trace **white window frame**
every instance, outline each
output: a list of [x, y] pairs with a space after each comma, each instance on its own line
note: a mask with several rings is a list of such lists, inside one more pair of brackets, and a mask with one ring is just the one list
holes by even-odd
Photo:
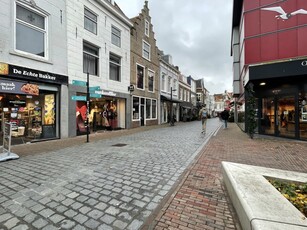
[[[154, 105], [153, 107], [153, 103], [155, 100], [155, 113], [153, 113], [151, 110], [151, 115], [152, 119], [157, 119], [157, 109], [158, 111], [157, 100], [156, 99], [152, 99], [151, 105], [151, 109], [153, 109]], [[152, 115], [154, 114], [155, 116]]]
[[[94, 76], [99, 76], [99, 47], [93, 45], [85, 41], [83, 41], [83, 73], [87, 73], [87, 71], [85, 71], [84, 66], [84, 59], [85, 61], [84, 55], [88, 55], [94, 58], [95, 58], [96, 65], [96, 69], [95, 72], [97, 73], [93, 74], [92, 71], [90, 74]], [[90, 48], [94, 50], [97, 49], [98, 54], [94, 54], [86, 51], [84, 51], [84, 46], [88, 46]]]
[[[145, 66], [139, 65], [141, 64], [136, 63], [136, 88], [141, 90], [145, 90], [145, 81], [146, 77], [145, 70]], [[141, 87], [143, 88], [139, 87], [138, 80], [138, 66], [140, 66], [143, 70], [143, 84], [142, 82], [143, 87]]]
[[150, 24], [148, 20], [145, 20], [145, 34], [148, 38], [149, 36], [149, 32]]
[[[151, 120], [152, 118], [152, 100], [149, 98], [145, 98], [145, 112], [146, 110], [145, 114], [146, 116], [145, 115], [146, 120]], [[149, 105], [149, 111], [148, 111], [147, 112], [148, 107]], [[149, 112], [149, 114], [147, 113]]]
[[170, 93], [171, 93], [171, 78], [172, 77], [168, 76], [167, 88], [167, 92]]
[[[109, 79], [113, 81], [116, 81], [121, 82], [121, 62], [122, 58], [119, 56], [115, 54], [111, 53], [109, 55]], [[110, 66], [111, 64], [116, 66], [118, 67], [116, 68], [120, 68], [116, 70], [118, 70], [118, 79], [111, 79], [111, 70]], [[111, 56], [112, 56], [119, 59], [119, 63], [117, 62], [111, 61]]]
[[177, 89], [177, 80], [175, 79], [173, 79], [173, 90], [174, 90], [173, 94], [176, 95], [178, 94]]
[[[144, 119], [148, 120], [152, 120], [157, 119], [157, 101], [156, 99], [148, 98], [144, 98], [145, 100], [145, 104], [146, 118]], [[149, 117], [146, 116], [148, 116], [147, 111], [147, 105], [148, 107], [147, 101], [150, 101], [150, 106], [149, 111], [150, 109], [149, 114], [150, 112]], [[153, 101], [155, 101], [155, 112], [153, 117], [153, 115]]]
[[162, 73], [162, 81], [161, 90], [165, 92], [166, 91], [165, 88], [166, 74], [164, 73]]
[[[140, 97], [136, 96], [133, 96], [132, 99], [132, 108], [133, 110], [131, 116], [132, 114], [132, 120], [135, 121], [139, 121], [140, 119]], [[134, 99], [137, 99], [138, 101], [137, 103], [139, 104], [135, 107], [139, 108], [138, 109], [137, 117], [133, 116], [136, 114], [134, 110], [134, 108], [135, 106], [133, 105], [134, 101]]]
[[[151, 45], [145, 41], [143, 39], [142, 48], [142, 54], [143, 58], [144, 58], [150, 61], [151, 59], [151, 51], [150, 53], [151, 49]], [[148, 46], [148, 51], [147, 49]]]
[[[96, 35], [97, 35], [98, 25], [97, 26], [98, 18], [97, 14], [96, 14], [92, 11], [86, 7], [84, 7], [84, 29]], [[95, 31], [89, 30], [91, 29], [86, 28], [85, 23], [85, 19], [89, 20], [90, 21], [94, 24], [95, 24]], [[96, 18], [96, 20], [95, 20], [90, 17], [86, 15], [86, 11], [90, 13], [91, 14], [93, 14]]]
[[[19, 53], [29, 56], [42, 59], [48, 59], [49, 54], [48, 49], [49, 49], [48, 44], [48, 15], [44, 14], [43, 12], [39, 11], [19, 2], [15, 2], [14, 15], [14, 50]], [[16, 35], [17, 31], [16, 25], [17, 23], [37, 31], [43, 33], [44, 37], [44, 56], [42, 56], [25, 51], [17, 49], [17, 44]], [[44, 29], [38, 27], [30, 24], [17, 18], [17, 6], [19, 6], [33, 12], [34, 13], [39, 15], [40, 16], [44, 17]]]
[[184, 89], [180, 88], [180, 100], [183, 100], [183, 90]]
[[[148, 91], [150, 92], [154, 92], [155, 88], [154, 85], [155, 87], [155, 72], [151, 70], [148, 70], [147, 78], [148, 80]], [[154, 78], [152, 80], [152, 85], [153, 83], [152, 88], [152, 89], [151, 91], [149, 85], [150, 79], [150, 77]]]
[[[117, 46], [120, 47], [121, 47], [121, 30], [116, 27], [112, 25], [111, 28], [111, 42], [112, 44]], [[116, 38], [115, 40], [112, 38]], [[114, 33], [117, 32], [119, 33]], [[119, 42], [114, 42], [117, 41]]]

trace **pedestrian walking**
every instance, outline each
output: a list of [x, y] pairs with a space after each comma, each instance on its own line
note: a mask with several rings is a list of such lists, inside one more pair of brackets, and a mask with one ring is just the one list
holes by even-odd
[[206, 124], [208, 116], [208, 114], [205, 104], [199, 112], [199, 118], [201, 119], [202, 123], [202, 132], [200, 132], [205, 134], [206, 132]]
[[227, 124], [229, 116], [230, 116], [229, 111], [225, 108], [223, 112], [221, 112], [221, 119], [223, 120], [224, 124], [224, 128], [225, 130], [227, 128]]

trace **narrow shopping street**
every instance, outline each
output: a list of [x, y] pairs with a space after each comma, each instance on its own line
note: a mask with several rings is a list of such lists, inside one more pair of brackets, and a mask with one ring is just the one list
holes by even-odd
[[[138, 229], [145, 223], [147, 219], [178, 184], [183, 173], [191, 164], [200, 151], [210, 138], [220, 127], [219, 119], [210, 119], [208, 123], [207, 135], [201, 134], [201, 125], [199, 121], [183, 123], [178, 123], [174, 126], [163, 126], [149, 130], [122, 135], [116, 137], [99, 139], [99, 134], [91, 134], [89, 143], [85, 143], [85, 136], [72, 139], [45, 142], [15, 146], [13, 150], [21, 156], [18, 160], [2, 162], [0, 169], [0, 225], [5, 229]], [[61, 150], [57, 148], [58, 144], [62, 146]], [[33, 154], [28, 150], [33, 148]], [[23, 148], [26, 153], [22, 152]]]

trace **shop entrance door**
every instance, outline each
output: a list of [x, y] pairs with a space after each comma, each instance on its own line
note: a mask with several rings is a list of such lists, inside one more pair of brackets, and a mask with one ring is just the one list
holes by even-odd
[[141, 112], [140, 116], [142, 116], [140, 118], [141, 122], [141, 126], [144, 126], [145, 124], [145, 112], [144, 105], [141, 105]]
[[284, 137], [295, 138], [295, 132], [296, 134], [295, 125], [295, 98], [292, 96], [284, 96], [276, 99], [277, 101], [277, 105], [275, 113], [276, 115], [276, 124], [275, 122], [276, 135]]
[[275, 110], [276, 112], [275, 106], [275, 102], [274, 98], [268, 97], [270, 98], [264, 98], [262, 101], [262, 111], [261, 124], [261, 128], [260, 132], [264, 134], [276, 135], [275, 134]]
[[264, 98], [262, 102], [262, 107], [261, 128], [261, 133], [278, 136], [291, 138], [295, 138], [295, 100], [293, 96], [280, 96], [276, 97], [272, 97]]

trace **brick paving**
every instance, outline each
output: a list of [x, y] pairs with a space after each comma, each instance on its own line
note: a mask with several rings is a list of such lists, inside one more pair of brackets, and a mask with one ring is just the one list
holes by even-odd
[[245, 133], [241, 132], [236, 124], [229, 124], [229, 128], [220, 130], [216, 136], [212, 137], [208, 143], [201, 152], [194, 163], [189, 169], [177, 189], [159, 212], [155, 214], [155, 219], [143, 227], [143, 229], [179, 229], [186, 230], [191, 229], [202, 230], [207, 229], [226, 230], [241, 229], [239, 222], [224, 186], [221, 170], [221, 162], [226, 161], [254, 165], [301, 172], [307, 172], [307, 143], [293, 140], [281, 139], [257, 136], [252, 141]]

